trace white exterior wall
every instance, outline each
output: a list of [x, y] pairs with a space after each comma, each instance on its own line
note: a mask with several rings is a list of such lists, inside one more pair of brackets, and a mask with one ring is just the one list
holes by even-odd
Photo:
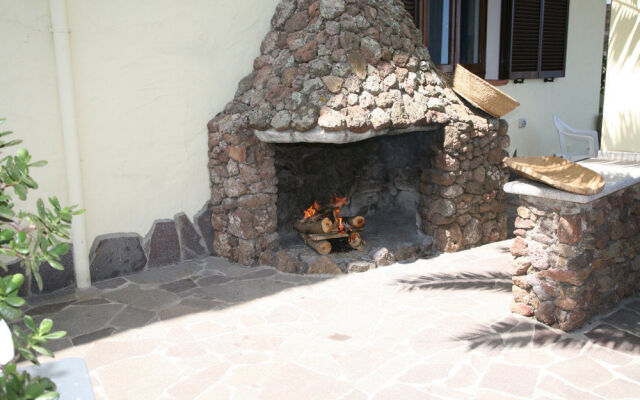
[[[52, 37], [50, 31], [49, 0], [14, 1], [10, 0], [0, 0], [0, 118], [7, 118], [6, 122], [0, 126], [0, 131], [12, 130], [14, 134], [2, 139], [24, 139], [23, 146], [29, 149], [35, 160], [48, 160], [49, 166], [32, 169], [32, 175], [40, 185], [40, 189], [30, 195], [25, 208], [33, 209], [37, 196], [45, 198], [56, 194], [62, 202], [67, 203], [67, 191], [63, 140], [59, 110], [57, 81]], [[5, 154], [15, 153], [15, 149], [10, 149]]]
[[[155, 219], [170, 217], [181, 210], [192, 216], [209, 197], [206, 123], [233, 97], [238, 81], [250, 71], [278, 0], [243, 1], [231, 0], [67, 0], [69, 17], [84, 189], [89, 245], [98, 234], [129, 231], [145, 234]], [[66, 202], [66, 185], [63, 146], [57, 95], [56, 74], [47, 0], [0, 0], [0, 88], [0, 116], [8, 119], [6, 126], [23, 139], [36, 158], [49, 160], [50, 166], [33, 173], [41, 183], [40, 196], [57, 195]], [[559, 154], [559, 144], [551, 118], [554, 112], [576, 127], [594, 128], [598, 110], [599, 82], [605, 9], [603, 0], [571, 1], [567, 77], [546, 84], [539, 80], [528, 80], [522, 85], [510, 84], [501, 88], [521, 102], [522, 106], [508, 116], [512, 141], [511, 154], [517, 147], [519, 155]], [[518, 118], [527, 118], [528, 128], [517, 129]]]
[[640, 7], [640, 0], [613, 0], [612, 4], [606, 84], [604, 110], [602, 144], [604, 150], [612, 151], [640, 153]]
[[[599, 111], [600, 89], [606, 7], [606, 0], [572, 0], [570, 4], [568, 39], [567, 47], [566, 76], [551, 83], [544, 83], [542, 79], [526, 79], [523, 84], [514, 84], [512, 80], [506, 85], [498, 88], [520, 102], [520, 106], [503, 118], [508, 121], [510, 128], [511, 145], [508, 150], [511, 156], [517, 148], [517, 156], [561, 155], [559, 139], [552, 119], [555, 113], [568, 124], [577, 128], [588, 129], [596, 129]], [[526, 119], [526, 128], [518, 128], [518, 121], [521, 117]], [[488, 41], [498, 39], [488, 37]]]
[[[252, 70], [253, 60], [259, 53], [260, 43], [268, 31], [277, 0], [245, 1], [223, 0], [110, 0], [67, 0], [71, 40], [87, 225], [89, 245], [97, 234], [135, 231], [144, 235], [155, 219], [171, 217], [182, 210], [192, 217], [210, 196], [209, 188], [206, 123], [233, 97], [239, 80]], [[42, 184], [41, 197], [56, 193], [66, 202], [66, 187], [63, 146], [57, 97], [56, 74], [47, 0], [0, 0], [0, 82], [2, 89], [0, 100], [0, 116], [8, 118], [6, 127], [16, 132], [37, 158], [49, 160], [50, 165], [34, 175]]]
[[277, 1], [195, 0], [70, 0], [68, 4], [73, 62], [75, 69], [78, 121], [84, 164], [83, 174], [89, 240], [101, 233], [127, 231], [146, 233], [155, 219], [170, 217], [181, 210], [192, 216], [210, 196], [209, 186], [206, 124], [233, 97], [239, 80], [252, 70], [253, 60], [259, 53], [259, 46], [268, 29]]

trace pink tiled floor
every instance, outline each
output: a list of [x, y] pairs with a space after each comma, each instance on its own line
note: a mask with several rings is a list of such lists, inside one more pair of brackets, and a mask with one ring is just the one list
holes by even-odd
[[57, 357], [83, 357], [87, 362], [98, 399], [492, 399], [611, 399], [640, 397], [640, 299], [631, 299], [578, 332], [566, 334], [510, 314], [510, 264], [507, 241], [455, 254], [338, 277], [314, 277], [282, 274], [269, 268], [245, 269], [214, 257], [102, 283], [100, 289], [36, 298], [36, 312], [51, 312], [57, 328], [69, 329], [71, 338], [59, 343]]

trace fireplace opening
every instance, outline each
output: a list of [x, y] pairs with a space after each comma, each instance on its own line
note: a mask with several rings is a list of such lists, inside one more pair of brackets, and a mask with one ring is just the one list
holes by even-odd
[[348, 246], [339, 246], [328, 255], [342, 268], [346, 268], [349, 260], [369, 259], [374, 251], [385, 248], [404, 258], [423, 257], [433, 241], [421, 232], [421, 219], [419, 212], [421, 178], [424, 171], [432, 168], [433, 148], [442, 137], [441, 132], [421, 131], [417, 132], [383, 136], [348, 144], [316, 144], [302, 143], [274, 145], [276, 173], [278, 180], [278, 192], [277, 211], [280, 248], [294, 253], [296, 257], [313, 257], [319, 254], [309, 247], [294, 228], [294, 224], [303, 218], [305, 211], [316, 202], [323, 207], [330, 204], [335, 195], [346, 198], [347, 203], [340, 208], [341, 217], [364, 216], [367, 222], [359, 232], [365, 244], [361, 248], [353, 249]]

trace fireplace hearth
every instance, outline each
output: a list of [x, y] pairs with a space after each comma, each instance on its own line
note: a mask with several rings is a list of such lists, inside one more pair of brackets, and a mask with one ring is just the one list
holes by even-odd
[[[212, 222], [215, 233], [214, 247], [217, 254], [246, 265], [269, 264], [290, 272], [347, 272], [388, 264], [390, 260], [422, 257], [433, 251], [454, 251], [506, 238], [505, 196], [501, 189], [508, 176], [503, 161], [509, 141], [506, 121], [492, 118], [461, 100], [432, 63], [420, 35], [400, 0], [282, 0], [272, 20], [272, 28], [261, 45], [261, 55], [254, 61], [254, 71], [240, 82], [234, 99], [209, 124], [209, 144]], [[349, 199], [340, 212], [345, 216], [363, 215], [367, 222], [361, 234], [366, 245], [361, 248], [322, 256], [307, 246], [292, 227], [314, 201], [327, 204], [332, 193]]]

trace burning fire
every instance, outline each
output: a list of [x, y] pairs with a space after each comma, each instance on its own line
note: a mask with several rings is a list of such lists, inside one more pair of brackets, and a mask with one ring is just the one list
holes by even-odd
[[[304, 220], [307, 220], [321, 213], [326, 213], [325, 217], [330, 214], [334, 222], [334, 227], [335, 233], [348, 233], [352, 231], [344, 225], [343, 219], [340, 215], [341, 208], [347, 204], [347, 197], [340, 197], [335, 193], [330, 199], [330, 205], [328, 209], [323, 207], [316, 201], [307, 209], [304, 212]], [[327, 212], [332, 209], [332, 214]]]
[[314, 201], [313, 205], [308, 208], [308, 209], [304, 211], [304, 219], [307, 219], [317, 214], [318, 212], [321, 208], [317, 201]]
[[335, 193], [330, 200], [330, 206], [335, 209], [334, 215], [338, 230], [339, 233], [346, 233], [345, 227], [343, 223], [343, 219], [340, 215], [341, 207], [347, 204], [347, 200], [346, 197], [340, 197]]

